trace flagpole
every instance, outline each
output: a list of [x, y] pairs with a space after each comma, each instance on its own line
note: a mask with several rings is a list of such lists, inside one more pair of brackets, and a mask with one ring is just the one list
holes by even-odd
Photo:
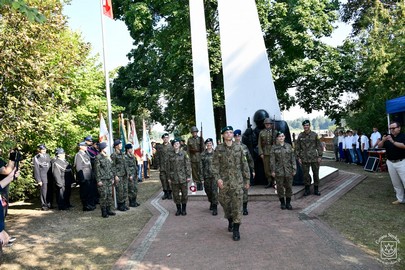
[[110, 89], [109, 76], [106, 63], [106, 59], [105, 38], [104, 20], [103, 9], [103, 0], [100, 0], [101, 21], [102, 35], [103, 60], [104, 68], [105, 79], [106, 91], [107, 102], [108, 118], [108, 128], [110, 132], [109, 133], [109, 145], [111, 152], [112, 154], [113, 152], [113, 136], [112, 121], [112, 117], [111, 100]]

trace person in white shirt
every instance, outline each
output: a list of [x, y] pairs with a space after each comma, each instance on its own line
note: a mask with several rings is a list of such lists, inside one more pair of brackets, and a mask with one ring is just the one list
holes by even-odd
[[373, 128], [373, 132], [370, 137], [370, 147], [371, 149], [376, 148], [378, 148], [378, 144], [381, 140], [381, 135], [378, 131], [378, 128], [374, 127]]
[[[357, 130], [353, 130], [353, 146], [356, 158], [357, 164], [359, 164], [359, 165], [363, 163], [363, 160], [360, 148], [360, 143], [359, 138], [360, 140], [359, 134], [358, 136], [359, 132]], [[361, 134], [361, 132], [359, 133]]]
[[355, 163], [356, 161], [356, 159], [353, 148], [353, 136], [352, 131], [348, 130], [346, 133], [347, 136], [345, 138], [345, 154], [347, 155], [346, 162], [347, 163]]
[[364, 134], [359, 133], [360, 135], [360, 149], [362, 154], [363, 160], [362, 166], [363, 165], [365, 165], [368, 158], [368, 151], [370, 144], [368, 137]]

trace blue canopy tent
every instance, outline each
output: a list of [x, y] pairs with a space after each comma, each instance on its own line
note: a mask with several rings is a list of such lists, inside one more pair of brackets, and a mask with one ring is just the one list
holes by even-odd
[[[390, 123], [390, 114], [396, 114], [401, 113], [405, 114], [405, 96], [404, 96], [389, 100], [386, 101], [386, 109], [388, 122], [388, 126]], [[402, 124], [405, 124], [403, 122], [402, 120]]]

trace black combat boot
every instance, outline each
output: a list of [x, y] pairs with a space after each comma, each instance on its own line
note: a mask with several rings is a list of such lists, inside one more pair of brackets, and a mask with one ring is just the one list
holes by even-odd
[[228, 231], [231, 232], [233, 231], [233, 220], [234, 219], [230, 218], [228, 220]]
[[239, 226], [241, 225], [238, 223], [234, 223], [233, 226], [233, 237], [232, 237], [234, 241], [239, 241], [240, 239]]
[[218, 214], [217, 211], [217, 205], [213, 204], [212, 215], [216, 216]]
[[129, 206], [132, 207], [136, 207], [137, 205], [136, 206], [136, 201], [132, 199], [130, 199], [129, 202]]
[[288, 210], [292, 210], [291, 202], [291, 198], [288, 198], [287, 196], [286, 201], [286, 207]]
[[177, 216], [181, 215], [181, 205], [180, 204], [176, 204], [177, 210], [175, 214]]
[[102, 217], [104, 218], [108, 218], [109, 216], [105, 207], [102, 207], [101, 209]]
[[118, 203], [118, 205], [117, 209], [120, 211], [127, 211], [124, 204], [122, 203]]
[[167, 193], [167, 199], [172, 199], [172, 190], [168, 190]]
[[168, 191], [167, 190], [163, 190], [164, 194], [161, 199], [164, 200], [168, 199]]
[[134, 200], [134, 204], [135, 206], [133, 207], [137, 207], [141, 205], [137, 202], [137, 196], [135, 196]]
[[184, 216], [187, 215], [186, 208], [186, 204], [182, 204], [181, 216], [182, 215]]
[[307, 196], [311, 194], [310, 191], [310, 187], [311, 186], [307, 185], [306, 184], [305, 189], [303, 196]]
[[213, 204], [211, 202], [210, 205], [209, 210], [213, 210]]
[[243, 204], [243, 215], [248, 215], [247, 202], [246, 202], [244, 203]]
[[111, 216], [115, 216], [116, 214], [116, 213], [112, 211], [110, 207], [107, 207], [106, 210], [108, 215]]
[[314, 186], [314, 195], [320, 196], [321, 194], [319, 191], [319, 187], [318, 186]]
[[280, 202], [280, 208], [283, 210], [287, 209], [286, 208], [285, 199], [283, 196], [283, 198], [279, 198]]
[[123, 204], [125, 208], [125, 210], [130, 210], [130, 209], [126, 204], [126, 202], [123, 203]]

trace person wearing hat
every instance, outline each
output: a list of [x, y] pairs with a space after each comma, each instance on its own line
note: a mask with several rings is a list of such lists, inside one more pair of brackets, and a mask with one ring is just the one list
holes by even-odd
[[[241, 145], [243, 149], [246, 158], [248, 162], [250, 174], [250, 182], [255, 176], [254, 165], [254, 161], [247, 146], [241, 142], [242, 137], [241, 135], [241, 131], [242, 130], [238, 129], [234, 131], [234, 135], [235, 143]], [[248, 191], [249, 190], [244, 187], [243, 188], [243, 215], [248, 215], [248, 211], [247, 207], [248, 201]]]
[[188, 153], [190, 157], [192, 170], [192, 178], [193, 180], [196, 184], [199, 191], [203, 190], [203, 186], [202, 182], [200, 178], [200, 170], [201, 170], [200, 166], [201, 154], [204, 149], [204, 141], [202, 137], [203, 136], [198, 136], [198, 129], [196, 126], [192, 126], [190, 130], [192, 136], [188, 139], [187, 144]]
[[83, 211], [92, 211], [96, 209], [94, 198], [92, 191], [91, 185], [92, 173], [92, 167], [90, 158], [86, 151], [87, 149], [87, 145], [84, 141], [79, 143], [79, 151], [75, 154], [74, 165], [76, 169], [76, 179], [80, 186], [80, 197], [83, 208]]
[[265, 175], [268, 184], [264, 187], [267, 188], [274, 187], [274, 181], [271, 176], [270, 171], [270, 152], [271, 148], [275, 142], [275, 138], [276, 132], [274, 129], [273, 124], [270, 119], [271, 118], [265, 118], [264, 123], [265, 129], [261, 130], [259, 134], [258, 143], [258, 149], [259, 155], [261, 158], [263, 162], [264, 172], [265, 170]]
[[224, 210], [224, 216], [228, 221], [228, 231], [233, 232], [232, 240], [236, 241], [240, 240], [240, 234], [239, 230], [242, 219], [242, 215], [241, 215], [243, 187], [249, 190], [249, 182], [250, 178], [249, 171], [249, 167], [242, 146], [233, 142], [234, 135], [232, 126], [226, 126], [221, 131], [224, 143], [220, 145], [218, 145], [214, 153], [212, 165], [215, 179], [217, 182], [219, 189], [218, 199]]
[[51, 204], [50, 197], [51, 199], [50, 188], [48, 191], [48, 174], [51, 168], [51, 159], [44, 144], [42, 144], [37, 147], [38, 153], [33, 159], [34, 171], [34, 177], [40, 189], [41, 209], [45, 211], [49, 210], [51, 208]]
[[70, 204], [71, 190], [71, 186], [74, 181], [74, 175], [73, 177], [72, 167], [69, 163], [65, 158], [65, 152], [63, 148], [56, 148], [56, 157], [52, 164], [52, 173], [55, 180], [56, 190], [56, 197], [59, 210], [68, 210], [72, 205]]
[[130, 209], [126, 204], [126, 200], [128, 196], [127, 170], [124, 153], [122, 151], [122, 143], [120, 139], [115, 140], [113, 145], [114, 147], [114, 151], [111, 155], [111, 159], [113, 164], [112, 168], [113, 168], [114, 177], [116, 189], [117, 200], [118, 210], [121, 211], [126, 211]]
[[282, 210], [289, 209], [287, 210], [292, 210], [291, 202], [292, 192], [292, 185], [293, 177], [296, 173], [296, 161], [295, 157], [294, 152], [291, 145], [285, 142], [285, 136], [283, 132], [278, 132], [276, 136], [276, 144], [272, 148], [270, 154], [270, 167], [271, 175], [275, 178], [277, 185], [277, 193], [281, 204], [280, 206]]
[[172, 199], [172, 189], [169, 182], [169, 153], [173, 151], [173, 149], [172, 145], [169, 141], [169, 135], [168, 133], [164, 133], [161, 137], [163, 141], [162, 144], [161, 144], [157, 146], [156, 157], [156, 161], [159, 168], [159, 176], [164, 194], [161, 200]]
[[212, 160], [214, 152], [213, 145], [213, 138], [208, 138], [205, 142], [206, 149], [201, 155], [201, 159], [200, 163], [201, 173], [200, 179], [204, 180], [204, 188], [208, 198], [210, 205], [209, 210], [212, 210], [212, 215], [217, 215], [218, 195], [218, 187], [216, 182], [214, 176], [212, 169]]
[[[187, 215], [186, 208], [188, 200], [188, 184], [191, 180], [191, 170], [190, 159], [187, 153], [183, 151], [180, 147], [180, 139], [174, 139], [172, 143], [173, 145], [173, 151], [170, 152], [169, 157], [169, 181], [171, 185], [173, 192], [173, 200], [176, 205], [177, 210], [175, 216], [183, 215]], [[178, 193], [181, 192], [181, 195]]]
[[100, 197], [100, 206], [103, 219], [107, 217], [116, 215], [116, 213], [111, 210], [113, 204], [112, 191], [112, 186], [114, 182], [114, 176], [112, 166], [112, 162], [108, 155], [106, 151], [107, 145], [106, 141], [99, 144], [100, 153], [96, 157], [95, 163], [96, 179], [98, 190]]
[[296, 143], [296, 147], [295, 149], [298, 160], [302, 168], [303, 172], [305, 189], [304, 196], [307, 196], [311, 194], [310, 190], [311, 180], [312, 180], [309, 171], [310, 167], [312, 168], [314, 185], [314, 194], [320, 196], [319, 187], [319, 169], [322, 158], [323, 152], [323, 148], [317, 134], [310, 129], [310, 120], [306, 120], [302, 123], [304, 131], [299, 134]]
[[133, 145], [130, 143], [125, 145], [125, 159], [127, 171], [128, 194], [129, 206], [132, 207], [136, 207], [140, 205], [137, 201], [138, 184], [137, 177], [138, 172], [137, 161], [135, 157], [134, 152]]

